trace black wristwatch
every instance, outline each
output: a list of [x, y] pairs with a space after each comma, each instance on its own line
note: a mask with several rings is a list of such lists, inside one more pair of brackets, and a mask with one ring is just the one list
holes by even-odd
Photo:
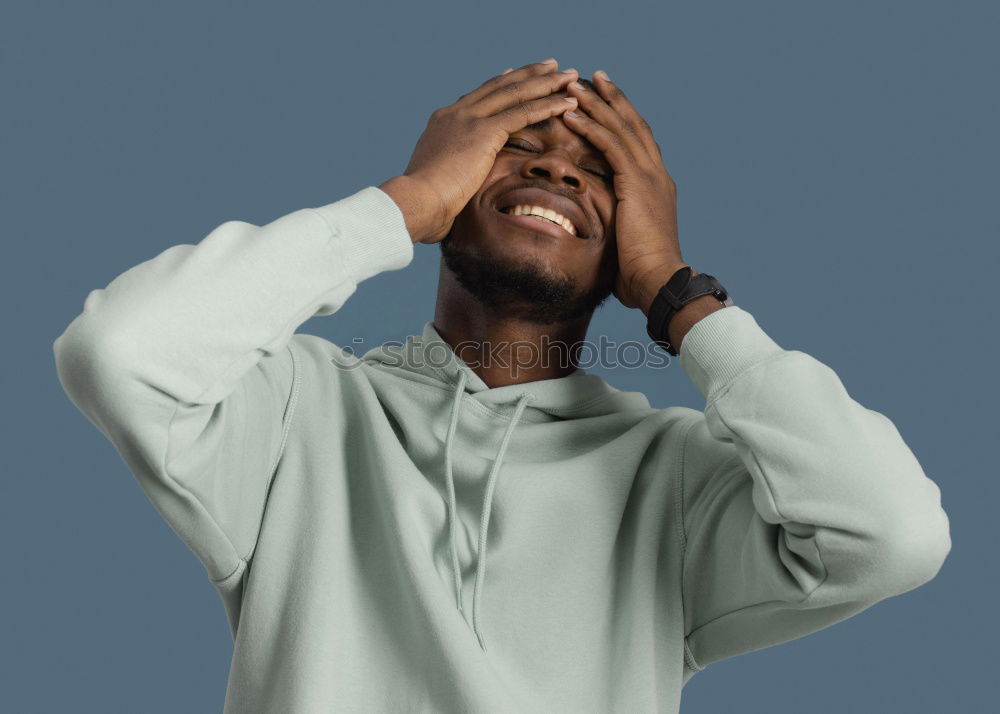
[[716, 278], [703, 272], [691, 277], [691, 266], [683, 266], [660, 289], [651, 304], [647, 324], [647, 333], [654, 342], [674, 357], [679, 353], [669, 342], [667, 330], [671, 319], [683, 305], [699, 297], [709, 294], [713, 295], [727, 307], [735, 304], [726, 290]]

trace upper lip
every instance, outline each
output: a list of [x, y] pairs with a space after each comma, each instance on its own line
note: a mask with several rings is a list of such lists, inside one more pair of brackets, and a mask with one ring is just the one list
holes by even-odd
[[576, 231], [578, 237], [584, 238], [589, 237], [589, 224], [582, 209], [575, 202], [560, 195], [540, 188], [522, 188], [513, 190], [504, 195], [498, 205], [498, 210], [502, 212], [506, 209], [518, 205], [537, 206], [553, 210], [571, 221]]

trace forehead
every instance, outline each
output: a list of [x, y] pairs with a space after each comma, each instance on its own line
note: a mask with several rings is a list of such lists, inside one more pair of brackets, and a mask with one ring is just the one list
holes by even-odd
[[[544, 136], [550, 136], [555, 132], [552, 125], [554, 120], [547, 118], [535, 123], [529, 124], [523, 129]], [[584, 137], [577, 134], [577, 138], [584, 150], [584, 153], [599, 159], [604, 160], [605, 158], [602, 152], [588, 140]]]

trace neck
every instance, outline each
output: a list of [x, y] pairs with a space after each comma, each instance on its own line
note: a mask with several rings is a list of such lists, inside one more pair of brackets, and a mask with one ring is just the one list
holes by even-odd
[[576, 369], [582, 342], [586, 337], [591, 315], [574, 322], [551, 324], [539, 324], [489, 309], [454, 281], [446, 279], [442, 270], [433, 325], [441, 337], [464, 362], [491, 388], [568, 376]]

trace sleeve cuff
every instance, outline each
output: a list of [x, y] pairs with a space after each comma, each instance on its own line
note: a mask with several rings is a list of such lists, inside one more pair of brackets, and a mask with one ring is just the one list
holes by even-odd
[[736, 305], [730, 305], [707, 315], [694, 324], [682, 339], [679, 353], [680, 365], [692, 380], [706, 401], [711, 402], [717, 391], [735, 379], [743, 372], [770, 356], [786, 351], [775, 342], [759, 325], [751, 313]]
[[348, 272], [357, 283], [384, 271], [400, 269], [407, 266], [412, 260], [414, 252], [412, 239], [406, 227], [402, 211], [389, 195], [376, 186], [369, 186], [352, 195], [332, 203], [312, 209], [320, 215], [329, 226], [334, 239], [342, 242]]

